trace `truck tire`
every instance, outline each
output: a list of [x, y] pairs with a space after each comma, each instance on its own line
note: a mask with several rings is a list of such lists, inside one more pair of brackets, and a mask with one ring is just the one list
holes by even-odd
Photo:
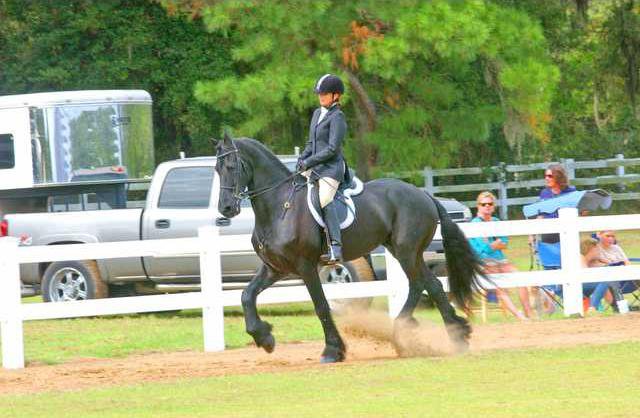
[[[350, 261], [341, 263], [331, 266], [323, 266], [319, 268], [319, 274], [322, 283], [339, 283], [362, 282], [367, 282], [375, 280], [375, 276], [373, 270], [365, 258], [363, 257]], [[339, 312], [348, 309], [368, 309], [372, 302], [372, 298], [359, 298], [355, 299], [331, 300], [329, 302], [332, 310]]]
[[45, 302], [53, 302], [73, 300], [78, 300], [95, 299], [108, 297], [108, 288], [106, 283], [102, 280], [96, 261], [64, 261], [50, 264], [44, 272], [42, 283], [42, 297]]

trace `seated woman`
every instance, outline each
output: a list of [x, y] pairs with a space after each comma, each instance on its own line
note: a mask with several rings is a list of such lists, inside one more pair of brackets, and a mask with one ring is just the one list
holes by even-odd
[[[598, 243], [597, 247], [599, 251], [599, 258], [603, 265], [609, 266], [624, 265], [629, 265], [631, 264], [623, 249], [617, 244], [615, 231], [609, 230], [597, 232]], [[614, 304], [614, 299], [611, 295], [605, 291], [594, 296], [598, 298], [596, 307], [600, 307], [600, 302], [604, 296], [607, 300], [610, 304]], [[615, 289], [619, 289], [623, 283], [617, 282], [607, 282], [607, 288], [611, 287]]]
[[[581, 262], [583, 268], [606, 266], [606, 262], [600, 258], [600, 252], [598, 246], [598, 240], [591, 238], [587, 238], [582, 240], [580, 244]], [[588, 312], [595, 312], [598, 308], [603, 295], [608, 291], [608, 282], [601, 282], [595, 283], [583, 283], [583, 293], [585, 296], [589, 296], [589, 305]]]
[[[484, 264], [486, 273], [490, 274], [507, 273], [516, 271], [514, 266], [507, 260], [502, 251], [507, 247], [508, 239], [505, 237], [478, 237], [469, 240], [471, 247]], [[525, 314], [518, 310], [509, 297], [508, 293], [504, 289], [496, 288], [496, 296], [502, 303], [506, 309], [519, 319], [526, 320], [532, 316], [532, 310], [529, 301], [528, 289], [522, 286], [519, 290], [519, 295]], [[477, 198], [477, 216], [470, 222], [485, 222], [498, 221], [499, 219], [492, 216], [495, 209], [495, 197], [490, 191], [480, 192]]]

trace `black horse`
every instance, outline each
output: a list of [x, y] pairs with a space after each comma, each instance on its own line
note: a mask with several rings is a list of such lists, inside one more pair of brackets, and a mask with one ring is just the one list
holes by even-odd
[[[240, 212], [240, 200], [249, 196], [255, 215], [255, 227], [252, 237], [253, 247], [264, 263], [242, 294], [242, 303], [247, 331], [259, 346], [271, 353], [275, 346], [271, 325], [260, 319], [255, 305], [258, 294], [283, 277], [294, 275], [302, 278], [309, 292], [325, 334], [325, 347], [321, 358], [321, 362], [335, 362], [345, 360], [346, 349], [332, 318], [329, 305], [324, 295], [317, 269], [320, 256], [323, 251], [322, 234], [307, 206], [305, 193], [294, 193], [291, 173], [270, 150], [254, 139], [244, 138], [233, 140], [225, 133], [224, 139], [218, 142], [216, 170], [220, 178], [219, 212], [230, 219]], [[423, 261], [423, 251], [432, 240], [439, 220], [441, 228], [449, 275], [450, 291], [457, 305], [463, 308], [467, 306], [479, 284], [475, 274], [482, 275], [481, 265], [473, 253], [464, 235], [437, 200], [412, 185], [393, 179], [379, 179], [365, 183], [364, 192], [353, 198], [357, 208], [357, 220], [343, 232], [343, 253], [345, 261], [364, 256], [382, 243], [398, 260], [409, 279], [409, 295], [396, 321], [414, 324], [413, 312], [423, 290], [427, 291], [441, 313], [450, 337], [462, 350], [467, 347], [472, 328], [465, 319], [458, 316], [449, 302], [440, 282]]]

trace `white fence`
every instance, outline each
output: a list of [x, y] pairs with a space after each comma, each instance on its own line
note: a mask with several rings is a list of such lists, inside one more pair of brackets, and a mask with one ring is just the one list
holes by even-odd
[[[0, 270], [2, 274], [0, 281], [0, 341], [2, 345], [2, 361], [4, 369], [24, 368], [23, 321], [49, 319], [203, 308], [204, 351], [219, 351], [224, 349], [224, 326], [223, 307], [240, 305], [241, 290], [222, 290], [220, 254], [226, 252], [251, 250], [250, 235], [236, 236], [224, 236], [224, 249], [220, 248], [220, 238], [217, 227], [200, 227], [198, 238], [120, 242], [112, 243], [19, 247], [16, 238], [0, 238]], [[34, 263], [73, 260], [87, 260], [141, 256], [168, 256], [178, 254], [200, 254], [201, 292], [142, 296], [55, 303], [21, 303], [19, 268], [20, 263]], [[401, 275], [394, 275], [389, 281], [324, 285], [324, 291], [328, 299], [388, 296], [390, 315], [396, 316], [406, 298], [408, 285]], [[267, 289], [258, 296], [260, 304], [308, 301], [310, 298], [305, 286], [287, 286]], [[400, 269], [394, 258], [387, 257], [389, 271]]]
[[[205, 227], [200, 229], [198, 238], [92, 244], [83, 244], [37, 247], [18, 247], [17, 240], [10, 238], [0, 239], [0, 269], [2, 276], [0, 283], [0, 320], [3, 368], [24, 368], [23, 320], [62, 318], [185, 309], [203, 308], [204, 351], [224, 350], [223, 306], [240, 306], [241, 289], [222, 291], [220, 253], [251, 249], [249, 236], [224, 236], [224, 249], [220, 249], [220, 240], [216, 227]], [[177, 254], [199, 254], [202, 280], [201, 292], [130, 297], [72, 302], [21, 304], [19, 264], [69, 260], [86, 260], [140, 256], [172, 255]], [[563, 285], [565, 315], [582, 314], [582, 283], [625, 280], [640, 276], [640, 266], [629, 266], [581, 269], [579, 253], [579, 234], [583, 231], [640, 229], [640, 215], [629, 215], [586, 217], [578, 217], [576, 209], [561, 209], [559, 219], [546, 219], [460, 224], [467, 237], [530, 235], [544, 233], [561, 233], [562, 270], [523, 272], [491, 276], [495, 284], [501, 287], [538, 286], [556, 284]], [[390, 316], [395, 317], [406, 299], [408, 283], [397, 261], [387, 253], [387, 281], [324, 285], [325, 295], [330, 299], [388, 296]], [[259, 295], [260, 304], [307, 301], [309, 297], [305, 286], [288, 286], [268, 289]], [[441, 278], [447, 291], [446, 278]]]

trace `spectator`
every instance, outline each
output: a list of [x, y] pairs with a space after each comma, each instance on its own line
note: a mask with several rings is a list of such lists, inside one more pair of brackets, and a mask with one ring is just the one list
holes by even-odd
[[[599, 267], [607, 264], [600, 257], [600, 252], [598, 246], [598, 240], [591, 238], [587, 238], [582, 240], [580, 244], [581, 262], [583, 268], [592, 267]], [[596, 283], [592, 282], [583, 284], [583, 294], [589, 297], [589, 305], [588, 312], [595, 312], [599, 309], [600, 301], [606, 292], [607, 294], [609, 284], [605, 282]]]
[[[551, 164], [545, 171], [544, 177], [546, 186], [541, 192], [539, 196], [540, 200], [545, 200], [553, 198], [563, 194], [577, 191], [574, 186], [569, 185], [569, 180], [566, 172], [563, 166], [559, 164]], [[541, 234], [541, 241], [550, 244], [554, 244], [559, 242], [559, 234]], [[546, 212], [539, 217], [546, 218], [558, 218], [558, 212], [556, 211], [548, 214]]]
[[[597, 239], [598, 259], [599, 265], [604, 266], [631, 265], [631, 264], [623, 249], [617, 244], [615, 231], [608, 230], [597, 232], [598, 241]], [[591, 305], [597, 309], [601, 309], [600, 302], [604, 296], [609, 304], [614, 304], [614, 299], [610, 291], [608, 291], [609, 287], [618, 291], [623, 283], [617, 282], [608, 282], [605, 289], [600, 289], [599, 293], [594, 292], [592, 296], [593, 302]], [[618, 297], [623, 298], [620, 294]]]
[[[505, 237], [477, 237], [469, 240], [470, 244], [475, 252], [485, 265], [485, 270], [487, 274], [504, 273], [508, 273], [516, 271], [515, 267], [508, 261], [502, 251], [507, 247], [508, 239]], [[521, 320], [526, 320], [532, 316], [532, 310], [529, 301], [528, 289], [522, 286], [519, 290], [519, 295], [525, 314], [517, 309], [506, 291], [496, 287], [496, 295], [508, 311]], [[498, 221], [499, 219], [492, 216], [495, 209], [495, 196], [490, 192], [486, 191], [480, 193], [477, 198], [477, 216], [470, 222], [485, 222]]]
[[617, 244], [615, 231], [607, 230], [609, 231], [601, 231], [597, 234], [598, 240], [598, 248], [600, 253], [599, 258], [608, 265], [630, 265], [630, 261], [621, 247]]
[[[529, 245], [537, 250], [540, 262], [544, 270], [551, 270], [560, 269], [561, 262], [560, 255], [559, 234], [555, 233], [540, 235], [540, 242], [536, 243], [533, 236], [529, 236]], [[576, 191], [575, 187], [570, 185], [568, 176], [563, 166], [559, 164], [550, 164], [545, 171], [544, 178], [546, 187], [542, 189], [539, 195], [540, 200], [545, 200], [554, 198], [566, 193], [570, 193]], [[546, 292], [542, 292], [538, 289], [533, 289], [544, 296], [545, 311], [549, 314], [555, 312], [555, 307], [548, 297]], [[562, 292], [562, 285], [543, 286], [547, 291], [555, 294], [561, 296]], [[538, 218], [558, 218], [558, 210], [551, 213], [542, 213]]]

